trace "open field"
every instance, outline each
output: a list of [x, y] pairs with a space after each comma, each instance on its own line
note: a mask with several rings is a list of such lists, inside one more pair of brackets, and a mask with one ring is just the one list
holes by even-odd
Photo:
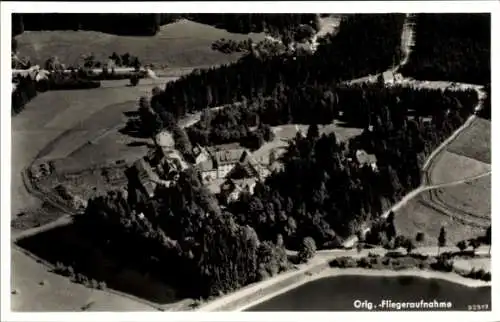
[[250, 37], [255, 40], [260, 40], [264, 38], [264, 34], [253, 34], [247, 35], [235, 34], [210, 26], [187, 20], [180, 20], [176, 22], [162, 26], [157, 34], [151, 37], [133, 36], [119, 36], [93, 31], [27, 31], [17, 37], [20, 55], [30, 57], [32, 61], [40, 64], [52, 56], [57, 56], [64, 63], [68, 65], [77, 63], [82, 55], [92, 52], [98, 61], [106, 61], [113, 51], [122, 54], [128, 52], [132, 55], [137, 56], [143, 63], [159, 65], [167, 65], [171, 67], [185, 67], [221, 64], [236, 60], [241, 54], [234, 54], [228, 55], [212, 50], [211, 45], [214, 41], [221, 38], [237, 40], [244, 40]]
[[[116, 294], [87, 288], [82, 285], [73, 283], [68, 278], [49, 272], [45, 266], [38, 263], [12, 246], [12, 266], [11, 289], [17, 291], [17, 294], [11, 296], [11, 309], [14, 311], [80, 311], [82, 306], [93, 302], [88, 311], [147, 311], [154, 310], [152, 307]], [[44, 280], [44, 285], [39, 284]]]
[[476, 118], [468, 129], [460, 134], [448, 147], [446, 150], [475, 159], [485, 163], [491, 164], [491, 121], [484, 119]]
[[448, 183], [470, 178], [486, 173], [491, 171], [491, 165], [465, 156], [444, 150], [438, 154], [432, 162], [432, 165], [428, 171], [428, 184], [432, 185]]
[[[102, 134], [104, 130], [122, 124], [125, 118], [122, 112], [137, 109], [136, 103], [139, 96], [148, 94], [154, 86], [160, 85], [176, 78], [168, 78], [153, 82], [149, 80], [139, 87], [126, 87], [127, 82], [119, 82], [105, 88], [86, 90], [53, 91], [40, 94], [26, 106], [24, 111], [12, 119], [12, 185], [11, 189], [12, 197], [12, 211], [13, 215], [24, 209], [39, 205], [38, 200], [27, 193], [23, 184], [20, 173], [36, 158], [45, 156], [50, 158], [63, 157], [75, 152], [82, 145]], [[93, 150], [87, 154], [96, 159], [101, 159], [102, 151], [111, 151], [109, 142], [118, 139], [114, 138], [107, 140], [101, 137], [99, 141], [103, 144], [100, 152]], [[108, 133], [108, 135], [120, 135], [117, 131]], [[82, 160], [86, 163], [90, 160], [88, 156]], [[133, 147], [132, 150], [138, 150], [144, 147]], [[108, 86], [114, 83], [108, 82]]]
[[425, 239], [422, 245], [436, 245], [440, 230], [442, 226], [446, 229], [448, 245], [454, 245], [459, 241], [484, 235], [485, 229], [467, 224], [459, 220], [454, 215], [453, 217], [447, 212], [442, 211], [437, 208], [431, 207], [423, 202], [423, 194], [429, 192], [423, 192], [413, 198], [395, 212], [395, 223], [397, 233], [403, 235], [414, 238], [419, 231], [425, 233]]
[[466, 214], [470, 217], [476, 217], [478, 222], [491, 222], [491, 174], [462, 184], [431, 190], [433, 201], [446, 207], [450, 211], [455, 212], [458, 214]]
[[487, 257], [473, 257], [475, 258], [471, 258], [463, 259], [464, 258], [455, 259], [453, 265], [454, 263], [454, 268], [458, 270], [462, 270], [466, 272], [468, 272], [472, 269], [478, 270], [482, 269], [486, 271], [487, 272], [491, 272], [491, 258]]
[[[269, 163], [269, 155], [273, 150], [279, 153], [285, 151], [289, 140], [295, 139], [297, 132], [297, 126], [305, 135], [310, 125], [297, 124], [287, 124], [289, 125], [272, 126], [272, 131], [274, 132], [275, 136], [274, 140], [266, 143], [253, 153], [254, 158], [260, 162], [265, 163]], [[325, 134], [327, 135], [334, 132], [339, 141], [345, 141], [362, 133], [362, 129], [347, 127], [343, 127], [339, 121], [335, 121], [335, 123], [326, 125], [318, 125], [319, 129], [320, 135]]]

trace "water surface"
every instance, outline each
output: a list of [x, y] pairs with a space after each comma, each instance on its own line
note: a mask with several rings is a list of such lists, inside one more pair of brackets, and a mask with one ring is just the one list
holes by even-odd
[[[305, 284], [248, 309], [246, 311], [351, 311], [356, 310], [353, 303], [357, 300], [358, 309], [368, 311], [372, 302], [372, 309], [383, 310], [382, 304], [383, 300], [395, 302], [426, 301], [451, 302], [453, 310], [468, 310], [468, 305], [487, 305], [491, 311], [491, 287], [472, 288], [443, 280], [422, 278], [409, 276], [393, 277], [353, 276], [339, 276], [319, 279]], [[386, 301], [385, 306], [390, 305]]]

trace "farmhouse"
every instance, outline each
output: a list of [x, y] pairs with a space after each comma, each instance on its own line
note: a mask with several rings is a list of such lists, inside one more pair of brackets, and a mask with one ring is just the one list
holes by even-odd
[[267, 167], [257, 162], [250, 152], [246, 149], [242, 148], [238, 145], [230, 144], [232, 145], [224, 145], [213, 147], [207, 149], [197, 146], [193, 149], [195, 153], [196, 166], [201, 171], [203, 182], [207, 183], [226, 178], [238, 179], [249, 178], [254, 178], [257, 180], [264, 180], [271, 172]]
[[248, 152], [243, 154], [240, 160], [228, 174], [227, 177], [234, 179], [253, 178], [263, 181], [266, 177], [270, 175], [271, 171], [266, 167], [261, 164]]
[[208, 153], [206, 160], [201, 162], [197, 165], [202, 174], [203, 182], [209, 182], [218, 179], [225, 178], [230, 171], [241, 161], [243, 160], [248, 151], [236, 145], [226, 145], [220, 146], [212, 147], [207, 151]]
[[157, 186], [159, 184], [167, 187], [175, 183], [181, 173], [189, 167], [181, 156], [173, 147], [173, 140], [168, 133], [160, 133], [156, 138], [157, 146], [149, 151], [146, 156], [136, 161], [131, 168], [127, 169], [126, 174], [130, 183], [149, 197], [153, 197]]

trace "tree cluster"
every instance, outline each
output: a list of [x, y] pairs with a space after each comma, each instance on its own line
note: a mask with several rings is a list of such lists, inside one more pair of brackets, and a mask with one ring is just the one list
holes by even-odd
[[182, 174], [175, 186], [158, 188], [155, 199], [147, 200], [131, 179], [127, 192], [117, 191], [90, 200], [87, 211], [77, 221], [78, 227], [87, 233], [96, 245], [107, 252], [111, 252], [126, 264], [154, 275], [182, 289], [186, 296], [204, 296], [219, 295], [280, 272], [287, 269], [289, 265], [281, 238], [275, 236], [275, 242], [260, 242], [252, 227], [237, 224], [231, 214], [222, 211], [214, 198], [201, 183], [196, 172], [190, 170]]
[[265, 32], [277, 37], [292, 37], [295, 31], [304, 25], [309, 25], [315, 30], [319, 30], [319, 23], [317, 14], [282, 14], [251, 13], [245, 14], [211, 14], [190, 14], [188, 18], [201, 23], [212, 25], [218, 28], [224, 29], [230, 32], [244, 34]]
[[[287, 247], [297, 248], [302, 239], [308, 236], [312, 237], [320, 248], [338, 244], [340, 239], [351, 235], [357, 231], [364, 222], [376, 220], [387, 206], [394, 203], [397, 199], [420, 184], [421, 177], [420, 168], [426, 155], [455, 129], [461, 125], [477, 101], [474, 91], [463, 93], [447, 91], [418, 90], [414, 92], [408, 92], [392, 87], [380, 96], [367, 98], [365, 114], [370, 115], [372, 129], [366, 128], [361, 135], [350, 140], [347, 144], [338, 141], [334, 134], [319, 136], [317, 125], [311, 125], [305, 138], [298, 136], [290, 146], [283, 159], [284, 171], [271, 175], [264, 185], [258, 186], [253, 196], [243, 198], [232, 205], [230, 210], [238, 217], [240, 222], [254, 227], [262, 240], [279, 234], [283, 235]], [[433, 104], [434, 110], [428, 122], [402, 108], [410, 100], [425, 101], [426, 96], [442, 97]], [[379, 230], [375, 227], [373, 232], [378, 237], [374, 244], [384, 244], [383, 240], [389, 241], [396, 237], [396, 232], [384, 223]], [[360, 148], [377, 157], [377, 168], [358, 162], [355, 155]], [[339, 107], [345, 111], [356, 106], [348, 100], [344, 102], [339, 92]], [[359, 87], [358, 95], [369, 92], [370, 88]]]
[[149, 36], [155, 35], [159, 30], [160, 26], [174, 21], [182, 16], [178, 14], [162, 14], [154, 13], [128, 14], [106, 13], [24, 13], [17, 13], [13, 15], [13, 36], [17, 35], [27, 30], [88, 30], [97, 31], [120, 35]]
[[186, 76], [175, 82], [168, 83], [159, 100], [164, 109], [171, 111], [176, 117], [181, 116], [188, 112], [199, 111], [209, 107], [224, 105], [239, 101], [244, 97], [251, 98], [259, 95], [268, 96], [279, 86], [286, 87], [293, 87], [307, 85], [319, 86], [323, 85], [328, 86], [340, 80], [344, 80], [384, 71], [399, 59], [400, 36], [405, 15], [394, 14], [376, 15], [353, 15], [343, 21], [336, 36], [329, 36], [323, 39], [316, 52], [311, 55], [295, 55], [285, 54], [277, 56], [261, 57], [256, 53], [251, 53], [237, 62], [216, 68], [201, 70]]
[[76, 73], [68, 75], [60, 73], [50, 73], [46, 79], [42, 79], [36, 82], [37, 88], [39, 91], [58, 90], [90, 89], [98, 88], [102, 85], [100, 81], [91, 80], [79, 77]]
[[13, 36], [20, 34], [26, 30], [90, 30], [122, 35], [150, 36], [156, 34], [161, 26], [172, 22], [178, 19], [185, 18], [227, 30], [231, 32], [244, 34], [266, 32], [276, 35], [288, 34], [303, 25], [310, 25], [313, 29], [318, 29], [317, 14], [187, 14], [148, 13], [134, 14], [103, 13], [99, 14], [77, 13], [68, 14], [54, 13], [24, 13], [13, 15]]
[[250, 38], [248, 40], [242, 41], [236, 41], [231, 39], [227, 40], [223, 38], [221, 38], [213, 43], [211, 47], [212, 47], [213, 50], [221, 52], [226, 54], [246, 52], [252, 51], [251, 50], [253, 42]]
[[486, 84], [490, 82], [491, 18], [489, 13], [448, 13], [446, 14], [418, 14], [416, 18], [415, 37], [415, 47], [409, 57], [409, 62], [402, 70], [403, 74], [419, 79], [432, 80], [448, 80], [467, 83]]
[[11, 111], [12, 115], [15, 115], [22, 111], [27, 103], [37, 96], [37, 85], [35, 81], [29, 76], [24, 77], [20, 76], [15, 78], [12, 82], [16, 84], [16, 89], [12, 93]]
[[247, 104], [236, 104], [215, 112], [207, 111], [202, 114], [199, 122], [187, 129], [188, 136], [192, 144], [199, 144], [203, 146], [214, 145], [237, 142], [246, 147], [252, 149], [258, 149], [264, 142], [273, 140], [274, 134], [269, 125], [260, 123], [256, 112], [246, 108]]
[[116, 66], [121, 67], [132, 67], [138, 69], [140, 68], [141, 64], [138, 58], [138, 57], [130, 55], [128, 52], [122, 55], [119, 55], [115, 52], [114, 51], [110, 57], [108, 58], [114, 62]]
[[486, 96], [483, 102], [483, 108], [478, 114], [478, 116], [482, 117], [489, 120], [491, 119], [491, 84], [489, 83], [485, 86], [484, 90], [486, 94]]

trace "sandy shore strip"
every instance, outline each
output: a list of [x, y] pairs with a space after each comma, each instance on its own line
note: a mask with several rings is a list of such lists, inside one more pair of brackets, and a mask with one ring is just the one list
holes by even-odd
[[[298, 269], [282, 273], [269, 279], [251, 284], [220, 297], [202, 304], [195, 310], [204, 312], [209, 311], [240, 311], [264, 301], [310, 281], [323, 277], [337, 275], [350, 275], [383, 276], [382, 274], [388, 274], [385, 276], [402, 276], [406, 274], [409, 276], [440, 278], [445, 279], [468, 286], [474, 285], [479, 286], [487, 286], [491, 284], [478, 280], [463, 277], [455, 273], [447, 273], [435, 271], [425, 271], [416, 269], [399, 271], [353, 268], [338, 269], [330, 268], [329, 262], [336, 258], [345, 256], [355, 258], [367, 257], [371, 252], [383, 256], [388, 250], [379, 248], [365, 250], [358, 252], [355, 250], [321, 250], [309, 263], [298, 265]], [[424, 254], [435, 257], [438, 247], [422, 247], [415, 250], [414, 253]], [[477, 255], [487, 253], [487, 248], [482, 247], [476, 251]], [[454, 250], [454, 247], [445, 247], [440, 249], [442, 252]], [[332, 274], [330, 275], [320, 275], [322, 274]]]
[[250, 303], [245, 304], [244, 306], [239, 307], [234, 311], [242, 311], [269, 300], [277, 296], [307, 283], [320, 279], [329, 277], [350, 276], [362, 276], [385, 277], [397, 277], [406, 276], [430, 279], [440, 279], [470, 287], [480, 287], [491, 286], [491, 282], [487, 282], [463, 277], [454, 273], [449, 273], [436, 271], [432, 271], [413, 269], [397, 271], [389, 270], [366, 269], [360, 268], [327, 268], [315, 274], [305, 274], [305, 277], [299, 281], [270, 294], [264, 296]]

